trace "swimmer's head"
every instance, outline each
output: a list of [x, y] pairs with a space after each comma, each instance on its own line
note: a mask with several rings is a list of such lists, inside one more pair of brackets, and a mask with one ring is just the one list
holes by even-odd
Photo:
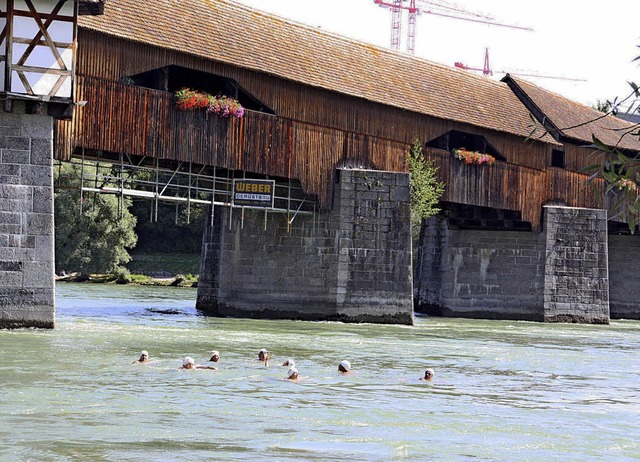
[[351, 365], [349, 361], [347, 360], [343, 360], [339, 363], [338, 368], [338, 370], [341, 372], [346, 373], [344, 372], [349, 372], [351, 368]]
[[140, 361], [147, 361], [149, 359], [149, 355], [147, 351], [145, 350], [144, 349], [141, 353], [139, 360]]
[[185, 357], [183, 361], [183, 368], [189, 369], [194, 367], [195, 365], [195, 361], [190, 357]]
[[294, 367], [295, 365], [295, 360], [290, 358], [289, 358], [281, 365], [285, 366]]
[[263, 349], [260, 350], [259, 353], [258, 357], [260, 361], [268, 361], [266, 360], [270, 359], [271, 353], [267, 350], [263, 348]]
[[219, 351], [215, 350], [209, 352], [210, 356], [210, 361], [217, 362], [219, 361], [220, 357]]
[[290, 380], [294, 380], [298, 378], [298, 370], [294, 367], [290, 367], [287, 374], [288, 376], [287, 378]]
[[424, 379], [426, 380], [430, 380], [433, 378], [434, 374], [434, 370], [430, 368], [427, 368], [425, 371]]

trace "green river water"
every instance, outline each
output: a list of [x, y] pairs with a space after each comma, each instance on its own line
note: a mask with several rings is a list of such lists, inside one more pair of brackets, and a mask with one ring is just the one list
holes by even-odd
[[[205, 318], [194, 309], [196, 289], [57, 283], [57, 327], [53, 330], [0, 330], [0, 461], [147, 461], [220, 460], [224, 461], [297, 460], [308, 461], [533, 460], [590, 460], [613, 461], [640, 460], [640, 321], [616, 321], [607, 326], [580, 325], [417, 317], [415, 327], [401, 326]], [[222, 352], [217, 371], [178, 371], [184, 356], [192, 356], [198, 364], [206, 364], [211, 349]], [[284, 380], [287, 368], [279, 365], [287, 358], [295, 358], [302, 379], [296, 383]], [[273, 351], [269, 369], [256, 360], [261, 347]], [[354, 373], [341, 376], [336, 366], [341, 359], [350, 359]], [[151, 364], [131, 365], [143, 349], [150, 351]], [[428, 366], [436, 370], [433, 382], [418, 381]]]

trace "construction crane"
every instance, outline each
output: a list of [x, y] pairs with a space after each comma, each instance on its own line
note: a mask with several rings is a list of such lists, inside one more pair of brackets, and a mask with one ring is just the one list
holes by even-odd
[[[489, 61], [489, 53], [488, 48], [485, 48], [484, 64], [482, 68], [472, 67], [468, 66], [461, 62], [455, 62], [454, 66], [461, 69], [475, 71], [480, 71], [486, 76], [493, 76], [493, 71], [490, 66]], [[587, 81], [584, 79], [567, 77], [559, 76], [552, 76], [534, 73], [525, 73], [509, 71], [495, 71], [502, 74], [508, 74], [520, 76], [540, 78], [561, 80], [574, 81]]]
[[408, 11], [407, 52], [411, 54], [415, 54], [415, 44], [417, 15], [422, 14], [429, 14], [453, 19], [457, 19], [501, 27], [531, 31], [532, 29], [527, 27], [503, 23], [495, 21], [493, 17], [479, 13], [469, 12], [459, 7], [452, 6], [441, 2], [426, 0], [373, 0], [375, 4], [381, 7], [390, 9], [391, 13], [391, 49], [400, 50], [402, 17], [402, 10]]
[[455, 62], [454, 65], [455, 67], [467, 70], [482, 71], [485, 76], [492, 76], [493, 72], [490, 67], [489, 60], [489, 55], [488, 48], [485, 48], [485, 52], [484, 63], [483, 68], [479, 68], [471, 67], [466, 65], [461, 62]]

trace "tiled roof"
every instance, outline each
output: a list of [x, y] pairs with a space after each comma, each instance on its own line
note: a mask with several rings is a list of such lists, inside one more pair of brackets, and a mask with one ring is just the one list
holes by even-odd
[[[147, 2], [136, 0], [108, 0], [102, 17], [84, 16], [79, 21], [80, 27], [127, 39], [227, 63], [305, 84], [428, 115], [522, 136], [530, 135], [532, 123], [529, 113], [505, 84], [450, 67], [340, 36], [225, 0], [155, 0]], [[544, 140], [553, 143], [551, 136]]]
[[[560, 135], [580, 143], [592, 143], [592, 136], [596, 136], [599, 140], [608, 145], [633, 150], [640, 150], [640, 141], [637, 136], [623, 136], [624, 133], [637, 132], [637, 126], [634, 130], [634, 124], [613, 116], [608, 115], [543, 89], [531, 83], [508, 74], [502, 79], [513, 87], [517, 94], [520, 89], [524, 98], [523, 102], [527, 105], [533, 104], [540, 112], [546, 123], [552, 124], [558, 131]], [[537, 113], [532, 106], [528, 106], [533, 114]]]

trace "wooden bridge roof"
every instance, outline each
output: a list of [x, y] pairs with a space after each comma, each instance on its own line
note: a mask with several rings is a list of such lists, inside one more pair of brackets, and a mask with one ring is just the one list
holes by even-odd
[[596, 136], [599, 140], [608, 145], [636, 151], [640, 151], [640, 141], [637, 136], [630, 135], [631, 132], [637, 132], [637, 126], [614, 116], [605, 114], [534, 85], [526, 81], [507, 74], [503, 79], [521, 99], [526, 106], [558, 141], [568, 140], [581, 144], [593, 142], [592, 136]]
[[[191, 0], [184, 2], [173, 0], [156, 0], [142, 4], [139, 0], [108, 0], [102, 17], [83, 16], [79, 21], [80, 27], [126, 39], [194, 55], [273, 75], [308, 85], [435, 117], [527, 137], [533, 129], [529, 112], [505, 84], [450, 67], [340, 36], [225, 0]], [[547, 136], [541, 140], [555, 144], [551, 137]]]

